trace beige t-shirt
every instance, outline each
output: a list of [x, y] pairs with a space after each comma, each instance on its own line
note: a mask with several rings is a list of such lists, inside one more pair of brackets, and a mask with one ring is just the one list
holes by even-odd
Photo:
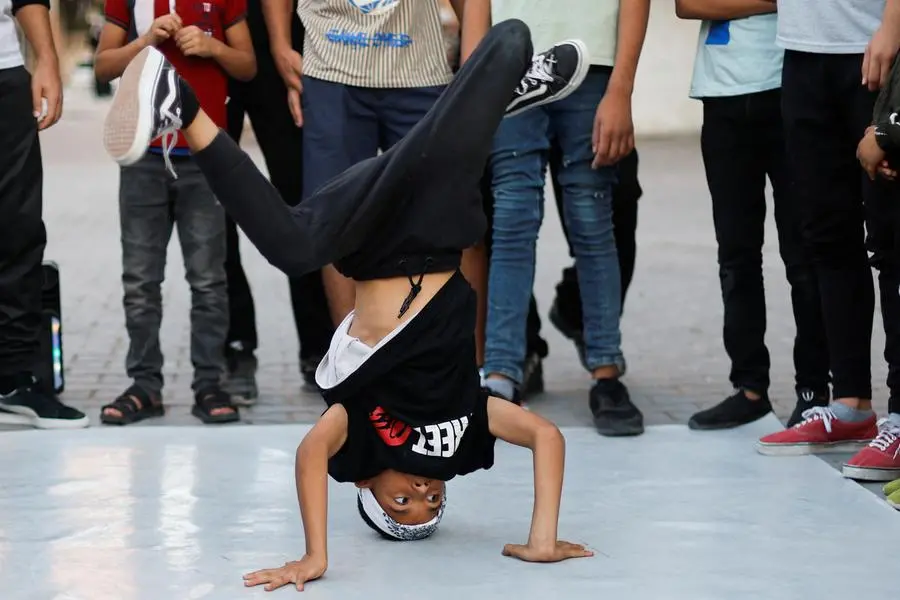
[[507, 19], [518, 18], [527, 24], [531, 30], [535, 52], [541, 52], [561, 41], [572, 39], [580, 39], [587, 45], [590, 57], [590, 63], [594, 65], [613, 66], [617, 43], [619, 0], [554, 0], [550, 2], [546, 0], [492, 0], [492, 19], [495, 24]]
[[453, 78], [446, 56], [439, 0], [299, 0], [298, 13], [305, 27], [304, 56], [304, 73], [310, 77], [354, 86], [374, 88], [406, 88], [445, 85]]

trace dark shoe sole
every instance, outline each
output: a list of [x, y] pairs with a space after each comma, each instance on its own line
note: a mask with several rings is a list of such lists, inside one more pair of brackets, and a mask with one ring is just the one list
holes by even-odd
[[602, 420], [594, 419], [594, 426], [599, 434], [608, 437], [629, 437], [641, 435], [646, 431], [641, 417], [619, 420]]
[[206, 414], [200, 407], [195, 404], [192, 408], [191, 413], [205, 424], [223, 424], [236, 422], [240, 421], [240, 414], [236, 406], [233, 411], [218, 415]]
[[753, 419], [741, 421], [731, 421], [720, 423], [716, 423], [704, 424], [696, 422], [693, 418], [688, 421], [688, 428], [697, 431], [710, 431], [731, 429], [750, 424], [759, 420], [772, 413], [771, 410]]

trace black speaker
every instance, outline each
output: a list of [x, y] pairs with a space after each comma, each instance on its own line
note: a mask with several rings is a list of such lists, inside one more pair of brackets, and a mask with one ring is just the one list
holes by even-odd
[[62, 393], [65, 387], [64, 364], [63, 360], [61, 299], [59, 269], [56, 263], [48, 261], [42, 265], [43, 278], [42, 293], [42, 327], [40, 339], [39, 359], [36, 374], [39, 379], [42, 389], [47, 394]]

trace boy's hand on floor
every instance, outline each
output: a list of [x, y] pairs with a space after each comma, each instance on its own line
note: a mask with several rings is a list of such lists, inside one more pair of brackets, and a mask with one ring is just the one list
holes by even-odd
[[572, 558], [591, 557], [594, 553], [582, 545], [560, 540], [554, 544], [544, 545], [532, 545], [508, 544], [504, 547], [502, 555], [515, 558], [528, 562], [539, 562], [543, 563], [558, 562]]
[[273, 591], [291, 583], [295, 585], [298, 591], [303, 591], [305, 583], [320, 578], [325, 572], [328, 564], [325, 560], [306, 555], [301, 560], [285, 563], [284, 567], [273, 569], [263, 569], [244, 576], [245, 586], [250, 587], [264, 584], [265, 591]]

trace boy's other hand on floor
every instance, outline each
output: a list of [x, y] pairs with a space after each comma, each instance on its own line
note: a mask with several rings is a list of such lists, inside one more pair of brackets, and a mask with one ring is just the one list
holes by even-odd
[[305, 555], [301, 560], [288, 562], [282, 567], [274, 569], [265, 569], [253, 572], [244, 576], [245, 586], [251, 587], [263, 584], [266, 591], [273, 591], [291, 583], [295, 585], [298, 591], [303, 591], [305, 583], [320, 578], [325, 572], [327, 568], [327, 561], [321, 558]]
[[584, 545], [571, 543], [560, 539], [553, 544], [542, 545], [534, 544], [523, 545], [519, 544], [507, 544], [502, 551], [504, 556], [516, 558], [528, 562], [558, 562], [573, 558], [590, 557], [595, 554], [591, 551], [586, 549]]

